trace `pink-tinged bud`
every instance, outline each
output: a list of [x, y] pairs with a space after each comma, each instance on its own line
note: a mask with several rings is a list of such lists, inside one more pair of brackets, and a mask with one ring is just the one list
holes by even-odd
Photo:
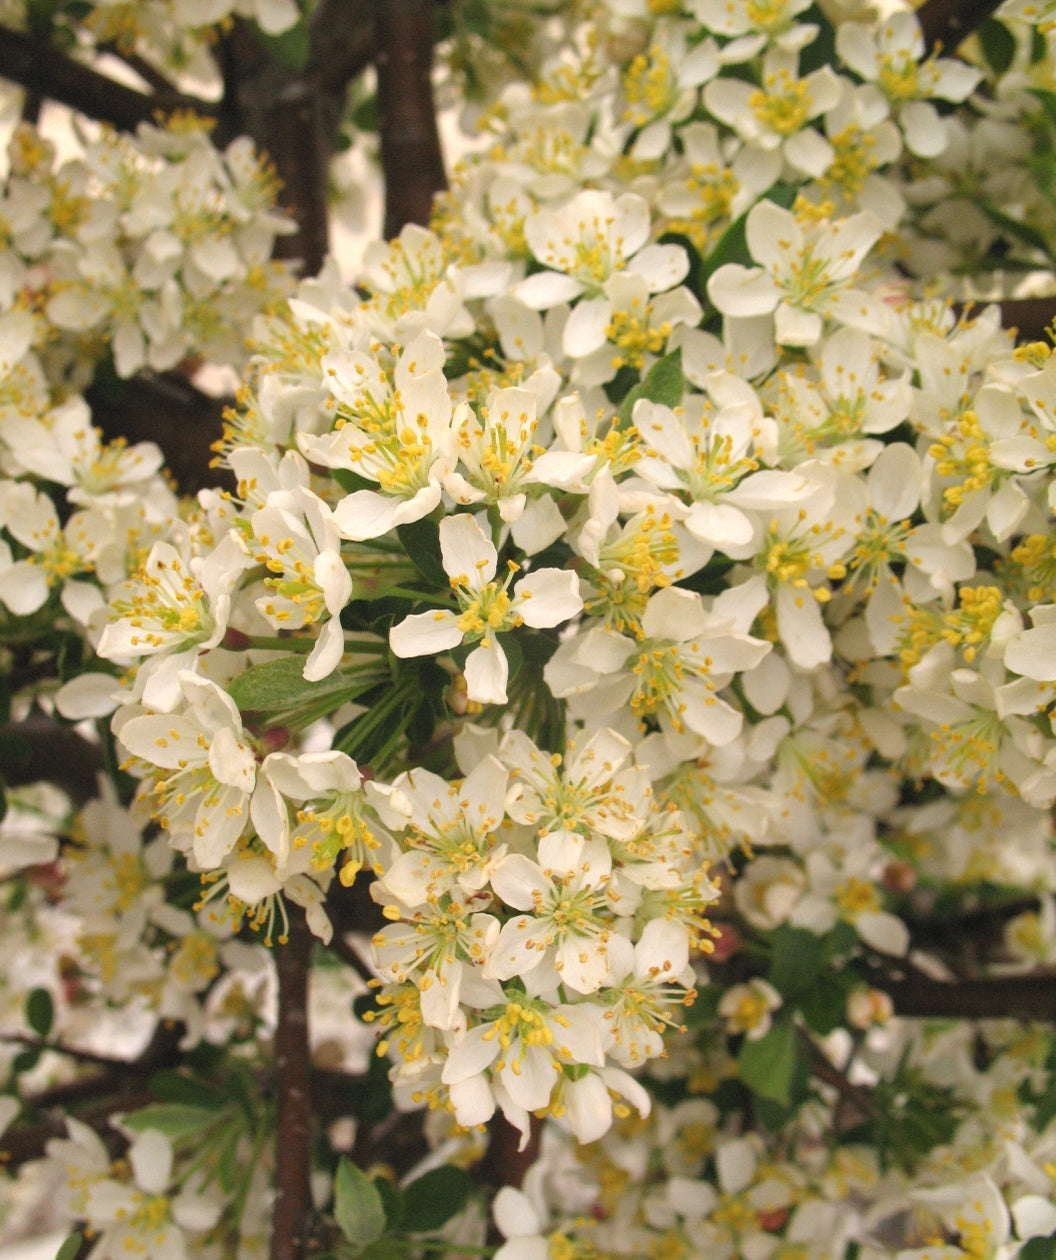
[[910, 863], [904, 860], [895, 860], [888, 863], [883, 870], [882, 881], [884, 887], [890, 891], [898, 893], [908, 893], [916, 886], [917, 878], [915, 869]]
[[728, 923], [713, 923], [712, 949], [708, 953], [708, 960], [717, 963], [724, 963], [737, 953], [741, 944], [741, 938], [735, 927]]
[[760, 1228], [766, 1231], [777, 1231], [783, 1228], [788, 1221], [789, 1213], [786, 1208], [776, 1208], [768, 1210], [761, 1210], [757, 1215], [757, 1221]]
[[228, 627], [219, 645], [222, 648], [234, 651], [246, 651], [250, 645], [250, 637], [241, 631], [232, 627]]
[[265, 753], [277, 752], [287, 746], [291, 738], [291, 733], [288, 727], [276, 726], [267, 729], [261, 736], [259, 740], [260, 745]]

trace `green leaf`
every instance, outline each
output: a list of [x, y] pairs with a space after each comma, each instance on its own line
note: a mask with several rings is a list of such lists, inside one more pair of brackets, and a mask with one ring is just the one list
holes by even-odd
[[215, 1125], [223, 1116], [223, 1112], [215, 1109], [174, 1103], [163, 1103], [149, 1106], [125, 1116], [123, 1122], [134, 1131], [139, 1132], [150, 1129], [157, 1130], [173, 1139], [199, 1133]]
[[319, 716], [362, 694], [379, 683], [377, 677], [364, 680], [363, 674], [349, 674], [338, 671], [319, 681], [311, 682], [303, 678], [304, 658], [302, 654], [276, 658], [248, 669], [229, 685], [228, 693], [242, 712], [256, 714], [276, 722], [285, 717], [289, 723]]
[[464, 1170], [450, 1165], [430, 1170], [405, 1188], [406, 1210], [408, 1226], [413, 1232], [426, 1232], [438, 1229], [465, 1207], [472, 1189], [472, 1180]]
[[982, 23], [977, 32], [984, 58], [996, 75], [1000, 76], [1008, 71], [1014, 60], [1017, 46], [1015, 36], [1004, 23], [994, 18], [988, 18]]
[[450, 591], [449, 578], [443, 566], [437, 523], [427, 517], [398, 527], [396, 533], [408, 556], [425, 579], [445, 594]]
[[31, 1071], [38, 1065], [42, 1052], [36, 1048], [24, 1050], [18, 1053], [11, 1062], [11, 1072], [15, 1075]]
[[406, 1204], [404, 1195], [401, 1191], [392, 1181], [380, 1176], [372, 1179], [372, 1183], [379, 1194], [381, 1198], [386, 1218], [386, 1230], [390, 1232], [400, 1231], [404, 1226], [406, 1215]]
[[1018, 1253], [1020, 1260], [1056, 1260], [1056, 1238], [1052, 1237], [1046, 1238], [1035, 1237], [1028, 1241]]
[[1044, 111], [1050, 122], [1056, 125], [1056, 93], [1043, 89], [1027, 89], [1032, 93], [1042, 106]]
[[149, 1083], [152, 1096], [160, 1102], [187, 1105], [198, 1107], [220, 1109], [227, 1103], [227, 1096], [224, 1092], [212, 1085], [178, 1070], [162, 1070], [152, 1076]]
[[265, 32], [258, 26], [256, 30], [257, 37], [268, 51], [273, 59], [285, 68], [295, 73], [301, 73], [307, 65], [309, 53], [309, 33], [306, 21], [302, 18], [292, 27], [278, 35], [271, 35]]
[[1042, 252], [1051, 257], [1050, 248], [1051, 243], [1044, 234], [1027, 224], [1019, 221], [1006, 214], [991, 202], [984, 200], [975, 202], [991, 221], [1001, 228], [1007, 234], [1019, 240], [1023, 243]]
[[338, 1165], [334, 1186], [334, 1214], [337, 1225], [349, 1242], [363, 1246], [380, 1237], [386, 1227], [386, 1215], [381, 1195], [376, 1187], [359, 1168], [343, 1156]]
[[796, 1029], [790, 1020], [784, 1020], [774, 1024], [767, 1034], [758, 1040], [745, 1040], [741, 1047], [737, 1061], [739, 1077], [754, 1094], [785, 1106], [790, 1102], [792, 1084], [796, 1069], [797, 1050]]
[[50, 992], [43, 988], [35, 988], [28, 995], [26, 1001], [26, 1020], [31, 1029], [42, 1039], [47, 1038], [53, 1026], [54, 1020], [54, 1004]]
[[2, 822], [7, 812], [7, 797], [5, 784], [0, 778], [0, 822]]
[[[746, 241], [746, 222], [752, 206], [741, 215], [729, 226], [703, 264], [702, 291], [706, 290], [706, 281], [719, 267], [729, 263], [736, 263], [747, 266], [753, 263]], [[794, 202], [799, 189], [794, 185], [777, 183], [760, 200], [769, 200], [787, 210]]]
[[815, 1032], [824, 1037], [845, 1023], [847, 996], [854, 982], [850, 976], [839, 976], [821, 976], [808, 989], [797, 996], [796, 1003], [808, 1025]]
[[773, 953], [767, 979], [787, 999], [794, 997], [808, 989], [814, 982], [821, 968], [823, 960], [823, 949], [821, 939], [806, 929], [792, 927], [786, 924], [778, 928], [773, 934]]
[[78, 1253], [83, 1243], [83, 1236], [78, 1232], [74, 1232], [65, 1239], [56, 1254], [55, 1260], [74, 1260]]
[[634, 404], [641, 398], [673, 408], [681, 404], [685, 389], [685, 380], [681, 364], [681, 348], [677, 348], [654, 364], [641, 382], [628, 393], [620, 406], [619, 417], [621, 423], [628, 425], [631, 421]]
[[350, 470], [342, 469], [332, 469], [331, 476], [346, 493], [352, 493], [356, 491], [366, 489], [376, 492], [378, 488], [377, 483]]
[[359, 1253], [359, 1260], [406, 1260], [410, 1253], [406, 1242], [397, 1239], [383, 1238], [372, 1243]]

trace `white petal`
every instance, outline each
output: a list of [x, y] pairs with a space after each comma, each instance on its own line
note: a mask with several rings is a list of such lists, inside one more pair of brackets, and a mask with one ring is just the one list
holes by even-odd
[[468, 699], [483, 704], [503, 704], [507, 703], [508, 661], [495, 635], [482, 641], [480, 646], [470, 653], [465, 666]]
[[435, 655], [453, 648], [462, 641], [463, 633], [458, 626], [458, 618], [449, 610], [437, 610], [433, 612], [411, 615], [390, 630], [389, 645], [395, 655], [402, 658], [424, 655]]
[[548, 568], [529, 573], [515, 588], [515, 601], [518, 613], [528, 625], [534, 628], [550, 628], [570, 619], [583, 609], [583, 601], [580, 594], [578, 575], [570, 570], [561, 570]]

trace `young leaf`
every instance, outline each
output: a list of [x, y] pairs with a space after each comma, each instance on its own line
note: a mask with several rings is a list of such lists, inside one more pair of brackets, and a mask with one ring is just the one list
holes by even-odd
[[427, 581], [445, 593], [449, 592], [449, 579], [442, 562], [438, 525], [428, 518], [398, 526], [396, 531], [400, 541], [412, 562]]
[[32, 1030], [41, 1038], [47, 1038], [53, 1026], [54, 1020], [54, 1004], [50, 993], [45, 988], [35, 988], [28, 995], [26, 1001], [26, 1020]]
[[739, 1077], [753, 1093], [786, 1106], [790, 1100], [792, 1083], [795, 1073], [797, 1049], [795, 1028], [791, 1021], [785, 1020], [774, 1024], [766, 1035], [755, 1041], [745, 1040], [739, 1052], [737, 1061]]
[[984, 57], [996, 75], [1003, 75], [1011, 66], [1015, 58], [1016, 50], [1016, 38], [1004, 23], [994, 18], [988, 18], [980, 26], [977, 33]]
[[298, 654], [281, 657], [251, 667], [229, 685], [228, 693], [242, 712], [263, 715], [275, 722], [284, 717], [290, 725], [301, 715], [317, 716], [323, 712], [331, 711], [377, 684], [377, 678], [364, 681], [362, 675], [351, 675], [338, 671], [317, 682], [306, 681], [303, 677], [303, 657]]
[[78, 1254], [82, 1245], [83, 1240], [82, 1235], [78, 1232], [74, 1232], [65, 1239], [56, 1254], [55, 1260], [74, 1260]]
[[407, 1225], [413, 1232], [425, 1232], [438, 1229], [461, 1210], [467, 1201], [472, 1188], [471, 1178], [464, 1170], [451, 1166], [444, 1166], [429, 1171], [408, 1185], [405, 1191]]
[[309, 53], [309, 34], [306, 21], [302, 18], [293, 26], [277, 35], [269, 35], [257, 26], [256, 31], [257, 37], [269, 52], [274, 60], [286, 69], [296, 73], [302, 72], [307, 64]]
[[200, 1132], [213, 1126], [224, 1113], [215, 1109], [174, 1103], [161, 1103], [143, 1108], [126, 1116], [123, 1121], [132, 1131], [141, 1132], [148, 1129], [158, 1130], [170, 1138], [175, 1139]]
[[795, 928], [786, 924], [781, 926], [773, 933], [773, 950], [768, 977], [769, 982], [787, 999], [803, 993], [814, 983], [823, 962], [822, 942], [819, 937], [805, 929]]
[[386, 1215], [380, 1192], [361, 1170], [343, 1156], [336, 1171], [334, 1190], [334, 1215], [338, 1226], [349, 1242], [362, 1247], [380, 1237], [386, 1226]]
[[629, 392], [622, 402], [619, 412], [620, 422], [628, 425], [631, 421], [634, 404], [641, 398], [673, 408], [682, 402], [685, 386], [681, 363], [681, 347], [654, 363], [642, 381]]

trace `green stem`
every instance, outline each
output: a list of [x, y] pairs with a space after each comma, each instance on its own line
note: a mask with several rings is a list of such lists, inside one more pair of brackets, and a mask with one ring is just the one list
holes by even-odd
[[386, 586], [379, 589], [375, 598], [393, 597], [404, 598], [433, 603], [454, 603], [454, 596], [442, 591], [435, 590], [426, 592], [411, 587], [397, 586]]

